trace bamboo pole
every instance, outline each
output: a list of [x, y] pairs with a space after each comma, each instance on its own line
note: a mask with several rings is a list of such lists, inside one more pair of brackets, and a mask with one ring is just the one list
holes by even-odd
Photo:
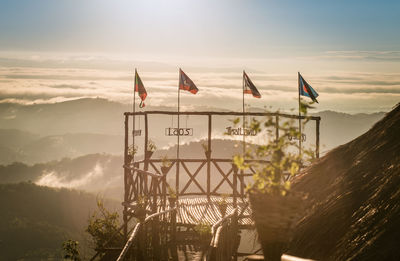
[[301, 119], [301, 106], [300, 89], [300, 74], [298, 71], [298, 94], [299, 112], [299, 134], [300, 132], [299, 141], [299, 151], [300, 161], [302, 157], [302, 136]]
[[243, 120], [242, 124], [243, 132], [243, 149], [242, 147], [243, 153], [243, 160], [245, 157], [245, 126], [246, 128], [245, 121], [245, 98], [244, 94], [245, 90], [244, 83], [244, 77], [245, 71], [243, 70], [242, 87], [242, 104]]
[[212, 120], [212, 116], [210, 115], [208, 115], [208, 143], [206, 155], [207, 159], [207, 197], [210, 198], [211, 182], [211, 144], [212, 146], [211, 139]]
[[[125, 119], [124, 124], [125, 128], [124, 147], [124, 166], [128, 165], [131, 162], [128, 162], [128, 138], [129, 133], [128, 129], [129, 129], [128, 125], [129, 123], [129, 116], [125, 114]], [[129, 169], [125, 168], [124, 169], [124, 190], [125, 192], [124, 197], [124, 201], [125, 203], [129, 201], [129, 195], [128, 178], [129, 172], [128, 174]], [[128, 229], [127, 225], [128, 221], [128, 210], [126, 205], [124, 205], [123, 217], [124, 225], [123, 229], [124, 241], [128, 240], [127, 239]]]
[[178, 118], [177, 122], [178, 126], [177, 133], [177, 153], [176, 172], [176, 182], [175, 187], [177, 199], [179, 196], [179, 171], [180, 163], [179, 165], [180, 149], [180, 86], [181, 68], [179, 71], [178, 90]]
[[136, 94], [137, 74], [137, 69], [135, 68], [134, 86], [133, 103], [133, 119], [132, 142], [132, 152], [133, 150], [132, 158], [132, 162], [134, 162], [135, 156], [135, 124], [136, 120], [135, 107]]
[[[242, 122], [243, 130], [243, 136], [242, 151], [242, 155], [244, 161], [245, 159], [245, 146], [246, 148], [245, 141], [245, 113], [244, 90], [245, 92], [244, 85], [245, 85], [244, 80], [244, 76], [245, 72], [243, 69], [242, 86], [242, 107], [243, 119], [242, 117], [243, 123]], [[240, 171], [241, 178], [243, 178], [244, 172], [242, 168]], [[241, 191], [240, 191], [243, 196], [244, 192], [241, 185]]]
[[320, 142], [320, 120], [316, 120], [316, 158], [319, 158]]

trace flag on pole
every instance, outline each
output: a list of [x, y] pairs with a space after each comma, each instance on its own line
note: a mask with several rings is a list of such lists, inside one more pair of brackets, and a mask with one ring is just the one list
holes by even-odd
[[304, 79], [301, 75], [302, 74], [298, 73], [299, 89], [299, 93], [301, 96], [305, 96], [311, 98], [312, 100], [313, 101], [318, 103], [317, 99], [316, 99], [319, 95]]
[[256, 98], [261, 98], [261, 94], [259, 93], [257, 89], [248, 76], [245, 72], [244, 70], [243, 73], [244, 87], [243, 92], [246, 94], [251, 94]]
[[185, 90], [191, 92], [192, 94], [196, 94], [198, 91], [198, 89], [191, 79], [180, 69], [179, 68], [180, 73], [179, 82], [179, 89], [181, 90]]
[[144, 87], [143, 83], [136, 70], [135, 68], [135, 92], [138, 92], [140, 99], [141, 97], [141, 102], [139, 106], [141, 108], [145, 107], [144, 100], [146, 99], [147, 95], [147, 93]]

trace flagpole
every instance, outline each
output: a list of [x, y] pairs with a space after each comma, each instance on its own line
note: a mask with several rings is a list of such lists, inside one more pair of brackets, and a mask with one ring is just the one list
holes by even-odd
[[136, 119], [135, 110], [135, 106], [136, 88], [136, 83], [137, 73], [137, 69], [135, 68], [134, 85], [133, 105], [133, 123], [132, 140], [133, 138], [132, 149], [133, 154], [132, 156], [132, 160], [134, 163], [135, 153], [135, 117]]
[[300, 134], [299, 139], [299, 153], [300, 159], [301, 161], [302, 151], [302, 136], [301, 119], [301, 106], [300, 89], [300, 74], [298, 71], [298, 95], [299, 111], [299, 130]]
[[243, 120], [242, 126], [243, 130], [243, 149], [242, 147], [243, 153], [243, 160], [245, 157], [245, 103], [244, 98], [245, 100], [244, 92], [245, 90], [244, 85], [244, 77], [245, 71], [243, 70], [242, 87], [242, 104]]
[[178, 118], [177, 122], [178, 126], [177, 133], [177, 153], [176, 178], [176, 194], [178, 197], [179, 193], [179, 170], [180, 146], [180, 85], [181, 69], [179, 69], [178, 89]]

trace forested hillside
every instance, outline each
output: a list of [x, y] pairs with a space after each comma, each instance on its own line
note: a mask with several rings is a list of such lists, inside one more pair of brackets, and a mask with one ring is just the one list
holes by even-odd
[[[87, 225], [88, 219], [91, 213], [96, 210], [96, 196], [80, 191], [65, 189], [57, 189], [40, 186], [27, 182], [15, 184], [0, 184], [0, 260], [62, 260], [62, 243], [68, 239], [78, 240], [80, 244], [82, 254], [87, 257], [92, 253], [90, 249], [91, 243], [88, 234], [84, 231]], [[107, 208], [120, 211], [120, 204], [114, 201], [106, 200], [105, 204]]]

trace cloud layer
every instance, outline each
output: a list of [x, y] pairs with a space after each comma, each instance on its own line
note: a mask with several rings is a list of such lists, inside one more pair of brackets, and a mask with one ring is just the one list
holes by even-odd
[[[80, 57], [71, 59], [63, 59], [57, 58], [47, 59], [35, 57], [27, 59], [7, 59], [8, 63], [4, 63], [4, 58], [0, 58], [0, 67], [0, 96], [0, 102], [41, 103], [54, 102], [85, 97], [100, 97], [129, 104], [132, 100], [133, 80], [133, 72], [120, 69], [127, 61], [113, 61], [116, 69], [112, 70], [102, 65], [108, 60]], [[382, 72], [376, 72], [369, 69], [361, 70], [318, 70], [314, 73], [305, 66], [303, 76], [320, 93], [318, 109], [322, 110], [327, 109], [351, 112], [368, 111], [387, 111], [400, 100], [400, 71]], [[198, 95], [193, 95], [183, 92], [181, 98], [182, 105], [191, 107], [202, 106], [218, 107], [231, 110], [241, 110], [242, 88], [241, 70], [234, 63], [231, 67], [205, 66], [194, 67], [186, 64], [185, 69], [188, 74], [200, 89]], [[272, 69], [259, 67], [260, 61], [247, 61], [253, 66], [246, 70], [262, 95], [262, 99], [253, 99], [250, 95], [246, 97], [246, 103], [252, 106], [262, 108], [266, 106], [285, 110], [297, 107], [297, 72], [290, 70]], [[167, 63], [147, 62], [137, 62], [140, 66], [140, 75], [148, 92], [147, 104], [158, 105], [176, 106], [178, 77], [177, 69]], [[319, 62], [327, 57], [358, 59], [370, 56], [388, 58], [392, 64], [400, 56], [400, 52], [327, 52], [325, 58], [320, 57]], [[284, 62], [280, 60], [277, 64], [281, 67]]]

